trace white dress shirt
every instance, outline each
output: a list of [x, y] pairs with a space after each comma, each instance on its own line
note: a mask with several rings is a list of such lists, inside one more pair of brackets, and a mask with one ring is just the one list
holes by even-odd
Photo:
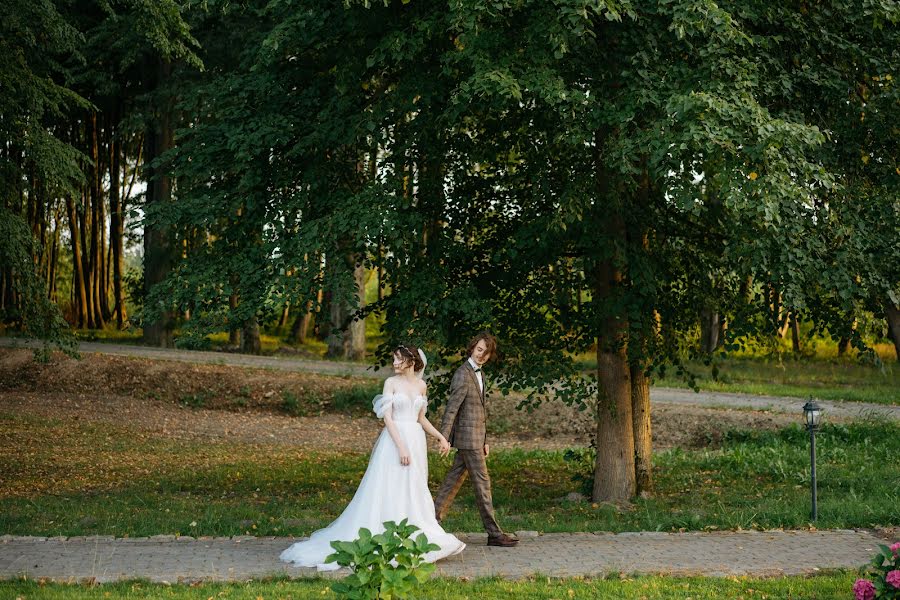
[[481, 367], [480, 368], [471, 357], [468, 360], [469, 364], [475, 369], [477, 370], [475, 373], [479, 386], [481, 392], [484, 393], [484, 383], [483, 381]]

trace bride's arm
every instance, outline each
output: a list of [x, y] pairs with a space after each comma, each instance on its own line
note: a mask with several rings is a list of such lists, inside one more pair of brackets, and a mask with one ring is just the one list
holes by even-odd
[[450, 447], [449, 443], [443, 434], [434, 427], [430, 422], [425, 415], [425, 408], [424, 405], [419, 414], [418, 421], [424, 431], [438, 440], [440, 444], [440, 455], [448, 455]]
[[423, 407], [420, 411], [418, 419], [419, 424], [422, 426], [425, 432], [439, 440], [443, 440], [446, 441], [446, 439], [430, 422], [425, 415], [425, 408]]
[[[400, 461], [402, 465], [410, 465], [410, 453], [395, 424], [392, 417], [392, 405], [385, 410], [383, 417], [386, 429], [394, 442], [400, 456]], [[385, 384], [383, 392], [386, 395], [394, 393], [392, 382], [389, 379]]]
[[385, 426], [396, 446], [400, 457], [400, 463], [403, 465], [410, 465], [410, 453], [399, 432], [392, 418], [392, 407], [387, 409], [383, 417], [385, 424]]

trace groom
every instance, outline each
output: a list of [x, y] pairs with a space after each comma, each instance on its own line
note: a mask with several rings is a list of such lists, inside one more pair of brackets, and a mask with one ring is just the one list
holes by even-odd
[[489, 447], [486, 441], [485, 392], [485, 381], [482, 368], [496, 353], [496, 339], [490, 334], [482, 331], [471, 340], [468, 347], [469, 358], [457, 370], [452, 379], [448, 402], [442, 419], [441, 432], [457, 451], [454, 461], [437, 494], [435, 501], [436, 519], [442, 520], [467, 476], [471, 476], [474, 488], [476, 503], [488, 537], [488, 546], [512, 547], [518, 543], [518, 539], [503, 533], [496, 521], [492, 501], [490, 481], [485, 460], [489, 453]]

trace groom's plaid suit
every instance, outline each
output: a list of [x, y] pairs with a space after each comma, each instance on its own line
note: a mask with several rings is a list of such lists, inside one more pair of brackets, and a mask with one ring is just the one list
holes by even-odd
[[[435, 507], [437, 519], [441, 521], [463, 483], [467, 474], [471, 475], [477, 504], [485, 529], [490, 537], [497, 537], [503, 534], [495, 519], [491, 493], [490, 479], [487, 470], [484, 452], [486, 433], [485, 395], [479, 384], [471, 363], [467, 360], [456, 371], [451, 382], [449, 399], [442, 419], [441, 432], [457, 451], [455, 459], [436, 496]], [[486, 382], [482, 371], [482, 381]]]

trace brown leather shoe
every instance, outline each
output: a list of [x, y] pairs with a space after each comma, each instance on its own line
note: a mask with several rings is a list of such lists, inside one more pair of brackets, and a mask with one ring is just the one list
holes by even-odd
[[501, 534], [500, 536], [494, 537], [488, 537], [487, 546], [511, 547], [516, 546], [520, 540], [506, 534]]

